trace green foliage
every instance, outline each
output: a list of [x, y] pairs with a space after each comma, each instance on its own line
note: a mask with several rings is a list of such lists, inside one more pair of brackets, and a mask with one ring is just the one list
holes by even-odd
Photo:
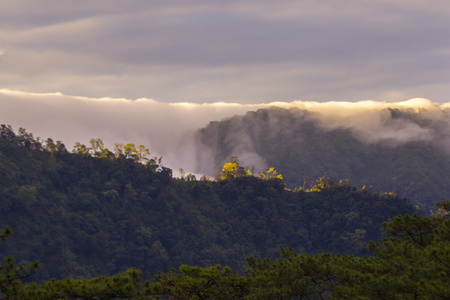
[[283, 176], [276, 171], [272, 166], [267, 172], [263, 172], [265, 171], [260, 172], [259, 178], [264, 179], [269, 179], [276, 178], [282, 180], [283, 180]]
[[215, 179], [220, 180], [228, 180], [248, 175], [248, 174], [247, 170], [243, 167], [239, 165], [239, 161], [237, 157], [230, 157], [228, 162], [225, 163], [222, 168], [222, 173]]
[[[162, 298], [179, 299], [353, 299], [448, 299], [450, 295], [449, 279], [450, 275], [450, 219], [444, 216], [428, 217], [409, 216], [396, 216], [391, 222], [384, 223], [384, 228], [389, 237], [385, 238], [382, 244], [371, 242], [370, 247], [373, 251], [373, 256], [333, 255], [326, 253], [311, 255], [303, 253], [297, 253], [291, 248], [280, 248], [280, 257], [276, 259], [248, 257], [244, 267], [245, 275], [240, 275], [230, 267], [218, 265], [207, 267], [181, 265], [178, 270], [172, 269], [168, 272], [157, 272], [155, 276], [156, 282], [143, 281], [137, 269], [130, 269], [123, 273], [107, 277], [101, 276], [91, 279], [75, 279], [53, 280], [40, 284], [22, 284], [20, 275], [13, 273], [13, 284], [6, 279], [3, 271], [0, 276], [1, 292], [9, 299], [71, 299], [79, 297], [86, 299], [158, 299]], [[0, 235], [3, 241], [11, 232], [7, 227]], [[449, 202], [439, 204], [443, 210], [448, 211]], [[151, 230], [143, 227], [142, 231], [148, 236], [152, 235]], [[420, 232], [425, 232], [425, 237], [420, 239]]]
[[394, 194], [376, 193], [370, 189], [358, 190], [348, 181], [338, 184], [324, 178], [318, 188], [286, 190], [283, 181], [277, 178], [262, 179], [246, 175], [219, 181], [197, 180], [192, 174], [180, 179], [172, 179], [172, 170], [161, 165], [161, 160], [156, 158], [144, 164], [135, 159], [127, 159], [123, 153], [123, 145], [117, 148], [113, 157], [96, 157], [89, 153], [72, 153], [57, 150], [53, 152], [43, 149], [31, 149], [17, 144], [6, 126], [4, 135], [13, 139], [0, 138], [0, 226], [10, 225], [16, 232], [15, 238], [0, 246], [0, 255], [14, 254], [19, 262], [32, 258], [43, 262], [43, 268], [32, 278], [40, 282], [54, 278], [93, 278], [102, 274], [106, 276], [123, 272], [130, 267], [141, 269], [143, 278], [150, 278], [156, 270], [166, 271], [184, 264], [204, 267], [219, 264], [239, 270], [247, 256], [277, 258], [280, 245], [291, 247], [298, 252], [313, 254], [322, 252], [364, 254], [370, 253], [365, 246], [370, 240], [381, 241], [383, 234], [379, 224], [399, 214], [412, 213], [413, 209], [406, 200]]
[[24, 286], [23, 290], [18, 293], [22, 299], [33, 300], [73, 299], [79, 298], [96, 300], [109, 299], [139, 299], [141, 295], [142, 282], [139, 271], [135, 269], [129, 269], [126, 272], [107, 277], [101, 276], [91, 279], [75, 279], [69, 278], [62, 280], [57, 280], [53, 279], [45, 283], [39, 285], [34, 283]]
[[79, 142], [76, 142], [73, 148], [72, 153], [83, 155], [89, 155], [89, 148]]
[[[155, 158], [143, 164], [148, 151], [130, 144], [118, 147], [113, 156], [104, 148], [100, 139], [92, 139], [90, 148], [78, 144], [73, 154], [68, 153], [63, 144], [49, 139], [43, 143], [21, 128], [16, 136], [10, 126], [2, 125], [0, 131], [0, 226], [12, 225], [16, 232], [15, 238], [0, 246], [1, 256], [13, 252], [20, 263], [8, 256], [0, 266], [0, 297], [11, 299], [52, 299], [81, 297], [85, 299], [153, 299], [169, 297], [177, 299], [450, 299], [450, 235], [449, 202], [441, 202], [431, 218], [414, 214], [408, 201], [392, 193], [375, 193], [373, 187], [357, 189], [347, 180], [336, 183], [327, 177], [321, 177], [309, 188], [286, 190], [275, 169], [269, 169], [264, 180], [251, 176], [234, 159], [225, 169], [225, 178], [216, 182], [205, 180], [199, 181], [191, 174], [178, 180], [172, 178], [172, 171]], [[40, 267], [40, 263], [22, 263], [31, 257], [39, 259], [45, 265], [35, 276], [45, 283], [23, 283]], [[154, 283], [143, 280], [139, 271], [129, 266], [140, 268], [147, 278], [158, 268]], [[12, 231], [7, 226], [0, 234], [0, 240], [5, 241]], [[246, 256], [245, 276], [233, 270], [242, 265]], [[164, 271], [181, 264], [178, 270]], [[281, 244], [281, 256], [275, 259]], [[379, 230], [380, 223], [387, 237]], [[369, 244], [370, 252], [364, 247], [371, 240]]]
[[225, 163], [222, 169], [222, 174], [221, 178], [222, 180], [236, 178], [238, 175], [238, 164], [233, 162], [227, 162], [229, 163]]
[[220, 168], [229, 156], [247, 152], [255, 153], [283, 175], [287, 188], [307, 187], [318, 178], [327, 174], [334, 182], [346, 177], [356, 186], [360, 187], [369, 182], [376, 191], [391, 191], [411, 199], [414, 205], [418, 204], [427, 212], [435, 207], [436, 202], [445, 201], [450, 193], [450, 161], [448, 153], [444, 151], [439, 137], [447, 136], [447, 129], [439, 124], [425, 124], [418, 114], [405, 112], [393, 114], [386, 122], [405, 122], [429, 129], [433, 128], [434, 136], [431, 141], [413, 141], [401, 144], [388, 140], [378, 143], [364, 143], [349, 128], [324, 128], [317, 120], [313, 113], [304, 110], [273, 108], [249, 112], [243, 116], [237, 116], [218, 122], [212, 122], [198, 132], [199, 139], [211, 152], [215, 160], [214, 170]]
[[[81, 297], [85, 299], [154, 299], [170, 297], [175, 299], [450, 299], [450, 235], [449, 202], [439, 203], [439, 209], [430, 217], [416, 215], [407, 201], [392, 193], [375, 193], [373, 188], [355, 189], [348, 180], [337, 183], [326, 177], [319, 178], [316, 184], [307, 189], [285, 190], [283, 181], [275, 178], [264, 180], [251, 176], [236, 176], [214, 182], [192, 178], [184, 180], [172, 179], [172, 170], [152, 163], [143, 164], [135, 159], [115, 158], [69, 153], [49, 140], [41, 147], [33, 148], [32, 136], [21, 130], [20, 139], [5, 125], [0, 142], [0, 226], [12, 225], [16, 232], [15, 239], [1, 245], [0, 254], [13, 253], [20, 264], [8, 257], [0, 266], [0, 297], [12, 299], [52, 299]], [[44, 267], [36, 274], [42, 283], [24, 283], [24, 279], [36, 272], [40, 265], [37, 261], [26, 268], [22, 262], [31, 257], [44, 261]], [[143, 280], [139, 271], [129, 266], [140, 268], [146, 278], [158, 268], [154, 283]], [[7, 226], [0, 234], [2, 242], [12, 233]], [[242, 265], [246, 256], [245, 276], [234, 270]], [[279, 245], [283, 245], [280, 257], [276, 258]], [[363, 247], [370, 240], [376, 240], [369, 243], [370, 252]], [[384, 239], [379, 227], [381, 223], [386, 235]], [[168, 269], [181, 264], [178, 270]]]
[[130, 159], [136, 162], [143, 163], [149, 163], [156, 164], [158, 158], [149, 159], [150, 151], [145, 146], [141, 145], [136, 146], [132, 143], [122, 144], [115, 144], [114, 152], [111, 152], [104, 144], [102, 139], [98, 138], [92, 138], [89, 142], [90, 146], [88, 147], [80, 142], [76, 142], [73, 148], [72, 153], [83, 155], [89, 155], [93, 157], [113, 159]]
[[248, 299], [324, 299], [329, 291], [329, 287], [336, 279], [331, 270], [332, 256], [329, 254], [319, 254], [315, 256], [304, 254], [296, 254], [292, 248], [286, 249], [281, 247], [281, 257], [272, 262], [268, 259], [256, 259], [253, 257], [248, 257], [245, 269], [247, 274], [252, 281], [251, 290]]
[[397, 217], [391, 222], [383, 224], [384, 229], [391, 237], [384, 239], [383, 244], [371, 243], [370, 247], [374, 252], [374, 258], [364, 258], [342, 257], [337, 260], [337, 276], [340, 283], [333, 291], [337, 298], [367, 297], [369, 299], [448, 299], [450, 295], [450, 288], [448, 284], [450, 277], [450, 219], [443, 217], [423, 217], [406, 215]]
[[[0, 298], [5, 297], [9, 299], [20, 293], [22, 288], [22, 280], [34, 274], [39, 267], [40, 267], [40, 263], [36, 261], [29, 264], [29, 266], [25, 266], [21, 264], [17, 265], [14, 258], [10, 257], [6, 257], [3, 263], [0, 264]], [[5, 241], [8, 236], [12, 234], [11, 228], [7, 227], [2, 229], [0, 233], [0, 240]]]
[[[375, 255], [360, 257], [349, 255], [333, 255], [326, 253], [311, 255], [302, 253], [298, 254], [291, 248], [280, 248], [280, 258], [273, 260], [267, 258], [261, 259], [249, 257], [244, 268], [246, 276], [242, 277], [232, 273], [232, 277], [236, 277], [230, 282], [226, 280], [232, 270], [218, 266], [205, 268], [182, 265], [178, 271], [173, 270], [168, 273], [160, 273], [155, 276], [157, 282], [154, 286], [153, 294], [169, 295], [175, 299], [233, 299], [233, 295], [240, 299], [445, 299], [450, 298], [450, 288], [448, 284], [450, 276], [450, 219], [443, 217], [423, 217], [397, 216], [392, 222], [384, 224], [385, 231], [391, 235], [380, 244], [370, 243]], [[419, 231], [426, 232], [426, 241], [417, 238]], [[225, 293], [233, 290], [230, 296]], [[236, 282], [238, 287], [236, 292]]]
[[[216, 180], [228, 180], [240, 177], [247, 176], [253, 176], [254, 170], [247, 167], [240, 166], [238, 158], [233, 156], [229, 158], [229, 161], [224, 164], [222, 168], [222, 172], [217, 174]], [[283, 176], [276, 171], [272, 166], [268, 171], [260, 171], [258, 178], [263, 179], [274, 179], [283, 180]]]
[[157, 283], [152, 286], [151, 294], [156, 295], [168, 295], [172, 299], [242, 299], [244, 295], [248, 294], [249, 286], [249, 279], [239, 275], [229, 267], [223, 267], [219, 265], [203, 268], [195, 266], [181, 265], [178, 271], [173, 269], [167, 273], [158, 272], [155, 276]]

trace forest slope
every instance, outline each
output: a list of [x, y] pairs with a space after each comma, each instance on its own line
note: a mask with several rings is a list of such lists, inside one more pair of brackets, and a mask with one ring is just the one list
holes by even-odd
[[172, 171], [152, 161], [143, 164], [124, 156], [99, 158], [86, 154], [69, 153], [61, 142], [40, 144], [24, 131], [16, 136], [5, 128], [0, 143], [0, 227], [10, 226], [15, 233], [13, 239], [0, 247], [0, 256], [14, 255], [19, 261], [40, 260], [44, 266], [35, 279], [44, 280], [53, 277], [91, 277], [101, 274], [113, 274], [134, 266], [142, 271], [147, 278], [153, 275], [155, 270], [165, 271], [185, 263], [202, 266], [222, 264], [238, 269], [249, 255], [260, 257], [277, 257], [280, 245], [291, 247], [300, 252], [315, 253], [325, 252], [367, 254], [366, 244], [370, 240], [380, 240], [382, 236], [380, 223], [400, 214], [412, 213], [413, 209], [407, 200], [392, 194], [378, 194], [367, 188], [357, 190], [346, 180], [338, 184], [322, 177], [312, 189], [292, 191], [285, 189], [283, 181], [276, 179], [261, 180], [251, 175], [219, 181], [197, 180], [192, 176], [184, 180], [172, 178]]
[[355, 186], [372, 185], [376, 191], [391, 191], [411, 199], [413, 204], [418, 204], [426, 211], [435, 208], [435, 203], [450, 198], [450, 152], [446, 149], [449, 135], [447, 126], [415, 112], [395, 110], [386, 110], [377, 115], [381, 128], [388, 132], [374, 132], [364, 135], [364, 129], [328, 125], [325, 120], [320, 121], [317, 115], [306, 110], [273, 108], [249, 112], [243, 116], [237, 116], [218, 122], [212, 122], [198, 132], [198, 140], [213, 158], [216, 169], [231, 156], [237, 156], [246, 165], [259, 165], [264, 164], [275, 168], [284, 176], [286, 185], [291, 188], [302, 186], [322, 176], [329, 176], [332, 180], [349, 179]]

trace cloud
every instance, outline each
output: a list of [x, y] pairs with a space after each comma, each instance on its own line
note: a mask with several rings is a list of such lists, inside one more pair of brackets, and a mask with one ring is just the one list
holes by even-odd
[[8, 47], [8, 55], [2, 58], [0, 77], [3, 88], [34, 92], [60, 91], [64, 93], [96, 97], [152, 98], [162, 102], [186, 101], [199, 103], [220, 101], [250, 103], [269, 102], [279, 100], [291, 101], [298, 98], [315, 101], [373, 99], [391, 101], [421, 96], [440, 102], [449, 94], [449, 44], [447, 29], [450, 25], [450, 10], [443, 1], [431, 0], [427, 2], [398, 0], [392, 1], [324, 1], [320, 3], [313, 1], [230, 1], [213, 3], [209, 1], [191, 1], [187, 4], [168, 1], [96, 1], [71, 3], [47, 0], [42, 1], [18, 0], [4, 3], [0, 12], [0, 47]]
[[0, 90], [0, 123], [12, 125], [16, 130], [22, 126], [35, 135], [44, 138], [50, 137], [54, 139], [63, 141], [70, 150], [76, 141], [87, 144], [90, 138], [102, 138], [107, 146], [112, 148], [115, 143], [133, 142], [137, 144], [143, 144], [150, 149], [154, 155], [163, 156], [166, 163], [188, 169], [194, 167], [195, 162], [190, 162], [188, 158], [183, 162], [178, 159], [178, 154], [182, 157], [193, 156], [191, 152], [186, 156], [184, 147], [192, 148], [190, 137], [196, 129], [204, 126], [211, 120], [219, 119], [239, 113], [243, 113], [252, 106], [246, 105], [224, 103], [204, 104], [175, 103], [171, 104], [161, 103], [151, 99], [142, 99], [132, 100], [116, 98], [92, 98], [68, 96], [58, 93], [30, 93], [7, 90]]
[[[399, 144], [414, 140], [432, 140], [436, 130], [440, 130], [443, 145], [450, 146], [450, 103], [440, 104], [419, 98], [393, 103], [370, 101], [348, 102], [319, 102], [305, 101], [277, 102], [261, 104], [215, 103], [164, 103], [144, 98], [133, 100], [121, 98], [93, 98], [70, 96], [59, 93], [33, 93], [3, 89], [0, 92], [0, 124], [11, 124], [16, 131], [21, 126], [36, 137], [47, 138], [63, 141], [70, 151], [75, 142], [88, 144], [89, 138], [102, 138], [109, 148], [113, 148], [114, 143], [122, 143], [131, 142], [144, 145], [156, 156], [162, 156], [166, 165], [175, 169], [182, 168], [188, 171], [198, 171], [203, 165], [212, 164], [213, 159], [207, 149], [201, 148], [195, 139], [195, 131], [205, 126], [211, 121], [215, 121], [263, 108], [278, 107], [303, 109], [312, 112], [323, 128], [330, 130], [339, 127], [351, 129], [357, 137], [366, 142], [373, 143], [386, 141]], [[248, 164], [264, 165], [264, 160], [254, 152], [251, 143], [244, 138], [237, 143], [236, 150]], [[394, 118], [389, 108], [415, 115], [416, 119]]]
[[[349, 129], [361, 140], [369, 143], [388, 142], [392, 145], [398, 145], [417, 140], [428, 141], [433, 139], [435, 134], [436, 126], [445, 128], [439, 134], [450, 132], [450, 111], [446, 108], [448, 104], [432, 103], [430, 100], [422, 98], [414, 98], [409, 100], [398, 102], [382, 102], [369, 100], [356, 102], [339, 102], [333, 101], [321, 103], [319, 102], [308, 102], [296, 101], [289, 103], [274, 103], [275, 105], [286, 108], [295, 107], [307, 110], [316, 113], [316, 117], [323, 128], [330, 130], [337, 128], [344, 128]], [[395, 115], [397, 110], [402, 112], [402, 117], [398, 119]]]

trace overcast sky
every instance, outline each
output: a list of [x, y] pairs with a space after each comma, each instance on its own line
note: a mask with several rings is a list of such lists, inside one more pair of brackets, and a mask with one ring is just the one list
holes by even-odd
[[401, 101], [416, 97], [428, 98], [433, 102], [449, 102], [450, 95], [450, 0], [395, 0], [249, 1], [162, 1], [107, 0], [103, 1], [19, 0], [2, 0], [0, 7], [0, 88], [35, 93], [60, 92], [67, 95], [97, 98], [104, 97], [133, 99], [147, 98], [162, 102], [183, 102], [210, 103], [219, 101], [245, 103], [266, 103], [274, 101], [356, 101], [368, 99], [378, 101]]

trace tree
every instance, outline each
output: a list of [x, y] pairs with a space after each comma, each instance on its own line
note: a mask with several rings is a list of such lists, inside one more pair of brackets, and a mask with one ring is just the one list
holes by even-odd
[[186, 181], [195, 181], [197, 180], [195, 175], [190, 173], [186, 176]]
[[247, 175], [248, 175], [245, 169], [239, 165], [239, 161], [237, 157], [230, 157], [228, 162], [225, 163], [222, 168], [222, 172], [220, 178], [222, 180], [232, 179], [237, 177], [241, 177]]
[[45, 142], [45, 150], [50, 151], [48, 152], [53, 152], [57, 151], [57, 149], [56, 145], [53, 140], [54, 139], [48, 138]]
[[265, 171], [260, 172], [259, 177], [259, 178], [264, 179], [274, 179], [274, 178], [278, 179], [283, 180], [283, 176], [276, 171], [272, 166], [268, 171], [264, 172]]
[[65, 146], [62, 142], [63, 141], [56, 141], [56, 151], [60, 153], [65, 152], [67, 152], [67, 150]]
[[[23, 299], [49, 300], [58, 299], [147, 299], [152, 299], [144, 296], [140, 297], [142, 293], [141, 288], [142, 281], [138, 270], [131, 268], [125, 272], [107, 277], [108, 276], [100, 276], [90, 279], [77, 279], [69, 278], [62, 280], [57, 280], [53, 279], [45, 283], [38, 285], [34, 283], [26, 285], [22, 290]], [[145, 283], [144, 288], [149, 286], [149, 283]]]
[[86, 145], [79, 143], [81, 142], [76, 142], [73, 147], [72, 153], [84, 155], [88, 155], [89, 154], [89, 150], [86, 146]]
[[173, 269], [167, 273], [158, 272], [155, 276], [157, 283], [152, 286], [152, 295], [168, 295], [174, 299], [241, 299], [248, 294], [249, 284], [249, 279], [239, 275], [229, 267], [223, 267], [219, 265], [205, 268], [194, 266], [183, 265], [177, 270]]
[[[37, 261], [29, 264], [29, 266], [19, 265], [16, 264], [14, 258], [10, 257], [6, 257], [3, 264], [0, 264], [0, 298], [4, 296], [8, 298], [8, 299], [20, 293], [22, 288], [22, 284], [21, 280], [30, 276], [34, 274], [40, 267], [40, 263]], [[7, 227], [0, 232], [0, 240], [5, 241], [7, 237], [11, 235], [12, 231], [8, 225]]]
[[[335, 261], [336, 269], [335, 269], [339, 284], [333, 289], [333, 296], [340, 298], [347, 298], [364, 297], [368, 299], [450, 299], [450, 287], [448, 283], [450, 279], [450, 220], [444, 216], [428, 217], [421, 217], [416, 214], [412, 216], [407, 215], [395, 217], [391, 222], [383, 223], [383, 230], [391, 236], [384, 239], [382, 244], [371, 242], [368, 247], [374, 252], [374, 258], [358, 258], [346, 256], [342, 256]], [[447, 211], [449, 202], [439, 204], [440, 208]]]
[[336, 279], [330, 267], [332, 260], [331, 254], [319, 254], [315, 256], [304, 254], [296, 254], [292, 248], [286, 248], [280, 247], [280, 258], [272, 262], [268, 259], [257, 259], [253, 257], [248, 257], [245, 269], [246, 273], [251, 279], [252, 284], [251, 287], [250, 299], [325, 299], [327, 294], [330, 292], [330, 287]]
[[141, 164], [142, 162], [150, 160], [146, 157], [151, 154], [150, 153], [149, 149], [142, 145], [138, 145], [137, 149], [138, 155], [138, 159]]
[[14, 137], [16, 136], [11, 126], [12, 125], [8, 125], [2, 124], [0, 128], [0, 134], [1, 138], [3, 138], [9, 141], [13, 141]]
[[125, 156], [126, 159], [131, 159], [136, 162], [139, 160], [139, 153], [136, 147], [133, 143], [128, 143], [123, 146], [123, 152]]
[[125, 154], [123, 148], [123, 144], [121, 143], [115, 143], [114, 152], [114, 154], [115, 158], [119, 159], [121, 158], [125, 158]]
[[183, 168], [179, 168], [179, 175], [181, 180], [184, 180], [185, 172]]
[[90, 143], [90, 147], [89, 149], [90, 151], [92, 156], [96, 157], [100, 157], [103, 152], [106, 148], [105, 147], [102, 139], [100, 138], [94, 139], [96, 138], [91, 138], [89, 142]]
[[18, 133], [18, 134], [15, 138], [17, 145], [22, 146], [20, 147], [25, 147], [29, 149], [34, 149], [36, 144], [35, 145], [35, 140], [32, 134], [31, 133], [27, 133], [25, 129], [23, 128], [19, 128]]

